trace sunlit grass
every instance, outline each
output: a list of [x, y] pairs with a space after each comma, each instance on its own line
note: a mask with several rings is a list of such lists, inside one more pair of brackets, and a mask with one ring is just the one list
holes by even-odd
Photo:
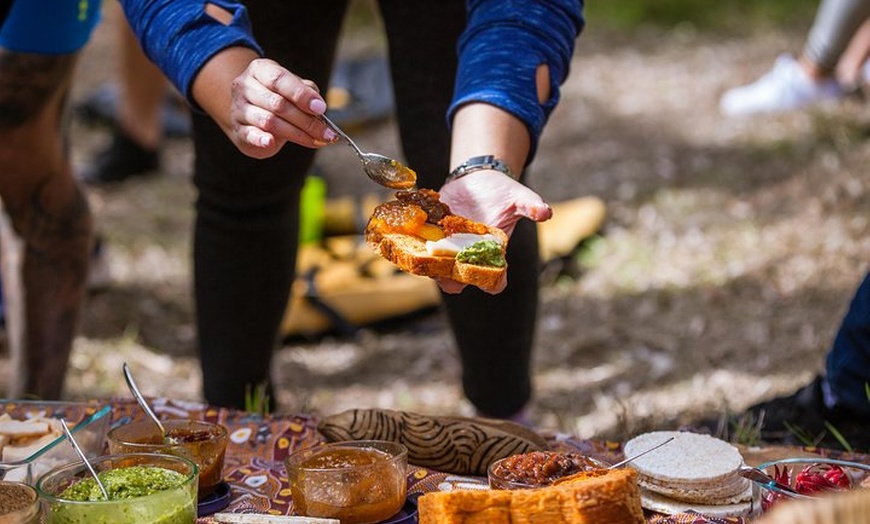
[[819, 2], [813, 0], [766, 0], [762, 2], [751, 0], [733, 0], [725, 2], [709, 0], [611, 0], [604, 2], [586, 2], [586, 12], [589, 23], [618, 30], [631, 30], [647, 24], [668, 27], [690, 24], [700, 30], [727, 31], [741, 31], [770, 26], [789, 27], [798, 24], [805, 24], [812, 19]]

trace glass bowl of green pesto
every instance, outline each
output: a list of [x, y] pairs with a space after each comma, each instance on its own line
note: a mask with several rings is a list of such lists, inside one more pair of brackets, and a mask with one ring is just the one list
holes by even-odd
[[43, 511], [46, 524], [193, 524], [197, 516], [198, 467], [186, 458], [160, 454], [137, 453], [105, 456], [90, 461], [110, 497], [107, 501], [83, 461], [61, 466], [48, 472], [37, 480], [36, 489], [43, 502]]

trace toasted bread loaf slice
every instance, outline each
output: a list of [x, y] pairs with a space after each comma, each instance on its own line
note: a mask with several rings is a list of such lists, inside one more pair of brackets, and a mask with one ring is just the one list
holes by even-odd
[[642, 524], [644, 520], [636, 479], [636, 472], [627, 468], [613, 470], [598, 470], [580, 473], [554, 485], [541, 488], [510, 491], [497, 490], [434, 492], [424, 494], [418, 499], [419, 519], [420, 524], [524, 524], [533, 522], [540, 524]]
[[[390, 225], [381, 220], [370, 220], [365, 230], [364, 238], [376, 253], [388, 260], [407, 273], [434, 278], [447, 278], [474, 286], [491, 293], [499, 292], [503, 287], [508, 265], [499, 267], [474, 264], [458, 261], [455, 256], [430, 254], [427, 248], [426, 239]], [[500, 245], [503, 257], [508, 243], [508, 237], [501, 229], [465, 219], [460, 219], [478, 231], [484, 231], [495, 238]], [[381, 206], [395, 204], [395, 200], [377, 207], [372, 216], [377, 215]], [[428, 192], [436, 197], [438, 193]]]
[[[463, 283], [473, 285], [487, 292], [494, 292], [501, 289], [503, 281], [506, 277], [507, 266], [497, 267], [478, 265], [457, 261], [455, 257], [432, 255], [428, 253], [425, 239], [402, 233], [384, 233], [376, 231], [375, 228], [366, 228], [365, 240], [377, 253], [397, 266], [402, 270], [411, 274], [436, 278], [448, 278]], [[497, 228], [489, 228], [492, 235], [501, 239], [504, 247], [507, 242], [507, 237], [504, 232]]]

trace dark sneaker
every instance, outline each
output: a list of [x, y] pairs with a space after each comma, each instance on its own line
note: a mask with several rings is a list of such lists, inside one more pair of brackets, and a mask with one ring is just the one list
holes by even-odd
[[744, 413], [742, 421], [752, 420], [759, 431], [761, 440], [771, 443], [779, 443], [793, 445], [810, 445], [836, 449], [846, 449], [866, 451], [870, 450], [870, 421], [864, 416], [842, 408], [831, 409], [825, 405], [822, 389], [823, 377], [816, 377], [811, 383], [801, 388], [792, 395], [775, 398], [752, 406]]
[[114, 130], [111, 145], [96, 156], [92, 165], [87, 168], [80, 174], [80, 178], [86, 183], [95, 185], [122, 181], [132, 177], [153, 174], [159, 169], [159, 153], [155, 150], [149, 150], [139, 145], [119, 130]]
[[97, 234], [94, 243], [91, 253], [87, 283], [87, 287], [90, 292], [99, 292], [108, 289], [111, 285], [112, 281], [112, 277], [109, 263], [107, 259], [107, 250], [105, 240], [101, 234]]
[[[84, 123], [88, 125], [118, 126], [117, 109], [119, 103], [118, 86], [111, 84], [107, 84], [99, 87], [79, 104], [74, 107], [75, 115]], [[169, 138], [185, 138], [190, 136], [192, 127], [189, 110], [184, 99], [172, 88], [167, 93], [161, 109], [164, 135]]]

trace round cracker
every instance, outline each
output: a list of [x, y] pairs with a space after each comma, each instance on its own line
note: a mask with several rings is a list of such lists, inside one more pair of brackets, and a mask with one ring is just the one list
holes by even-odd
[[710, 505], [682, 502], [654, 493], [640, 487], [641, 504], [644, 509], [668, 515], [672, 515], [689, 511], [693, 511], [709, 517], [723, 518], [740, 517], [748, 515], [751, 509], [751, 501], [732, 504]]
[[707, 483], [732, 477], [745, 461], [737, 448], [725, 441], [708, 435], [682, 431], [656, 431], [635, 436], [624, 445], [625, 457], [631, 457], [649, 449], [674, 436], [674, 440], [650, 453], [635, 459], [628, 464], [635, 468], [641, 475], [664, 482], [681, 484], [688, 488], [697, 483]]
[[722, 485], [692, 486], [664, 485], [648, 479], [639, 477], [638, 482], [639, 486], [647, 490], [682, 502], [713, 505], [733, 504], [750, 500], [752, 495], [752, 485], [750, 481], [742, 477], [737, 476]]

